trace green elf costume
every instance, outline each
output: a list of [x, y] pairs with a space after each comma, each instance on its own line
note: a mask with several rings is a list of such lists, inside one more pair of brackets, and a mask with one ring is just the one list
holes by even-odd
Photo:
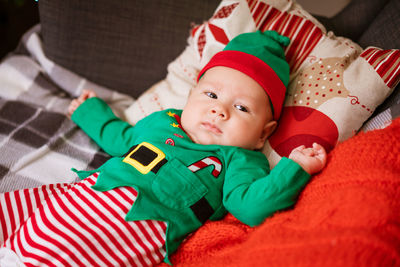
[[[80, 127], [102, 148], [113, 157], [98, 169], [91, 172], [77, 172], [81, 178], [95, 172], [100, 172], [96, 183], [92, 188], [98, 191], [106, 191], [123, 186], [134, 187], [138, 192], [138, 196], [134, 204], [127, 214], [125, 220], [159, 220], [167, 223], [166, 242], [167, 255], [164, 261], [169, 262], [168, 256], [175, 251], [187, 235], [197, 229], [208, 220], [219, 220], [229, 211], [241, 221], [252, 226], [262, 223], [264, 219], [277, 211], [293, 205], [299, 193], [311, 177], [294, 161], [284, 157], [271, 171], [265, 156], [260, 151], [252, 151], [237, 147], [214, 145], [202, 145], [194, 143], [180, 126], [181, 110], [171, 109], [153, 113], [133, 126], [117, 118], [105, 102], [98, 98], [89, 98], [72, 114], [72, 120]], [[289, 39], [271, 31], [263, 33], [259, 31], [240, 35], [232, 40], [223, 51], [215, 55], [199, 74], [199, 78], [209, 69], [215, 66], [226, 66], [239, 70], [256, 80], [266, 91], [273, 107], [274, 118], [279, 119], [289, 78], [289, 68], [281, 45], [288, 45]]]

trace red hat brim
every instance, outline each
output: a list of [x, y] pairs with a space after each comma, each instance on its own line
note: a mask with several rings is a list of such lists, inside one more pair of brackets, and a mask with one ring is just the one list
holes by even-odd
[[196, 81], [199, 81], [203, 74], [210, 68], [218, 66], [223, 66], [235, 69], [247, 75], [256, 81], [265, 91], [269, 97], [273, 107], [274, 120], [278, 120], [280, 116], [286, 93], [286, 87], [272, 68], [267, 63], [255, 56], [244, 52], [233, 50], [226, 50], [220, 52], [213, 56], [213, 57], [209, 62], [200, 72]]

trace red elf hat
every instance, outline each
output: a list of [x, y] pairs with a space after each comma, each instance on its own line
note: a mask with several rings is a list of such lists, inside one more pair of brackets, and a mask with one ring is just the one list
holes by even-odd
[[222, 51], [213, 56], [206, 66], [200, 72], [197, 79], [199, 81], [203, 74], [212, 67], [221, 66], [229, 67], [237, 70], [249, 76], [261, 85], [269, 97], [273, 110], [274, 120], [278, 120], [280, 116], [286, 93], [286, 88], [289, 82], [289, 65], [286, 61], [283, 46], [287, 46], [290, 42], [290, 38], [280, 35], [274, 31], [266, 31], [264, 32], [259, 31], [255, 32], [241, 34], [230, 41]]

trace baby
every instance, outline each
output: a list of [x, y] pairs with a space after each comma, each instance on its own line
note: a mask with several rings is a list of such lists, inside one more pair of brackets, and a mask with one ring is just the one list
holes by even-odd
[[[84, 91], [80, 97], [71, 103], [69, 110], [72, 120], [79, 126], [112, 157], [98, 169], [90, 172], [76, 171], [83, 181], [72, 185], [60, 185], [51, 191], [49, 196], [40, 198], [40, 203], [22, 214], [28, 219], [10, 231], [8, 225], [3, 225], [3, 247], [0, 251], [0, 260], [9, 260], [36, 265], [51, 263], [62, 265], [155, 265], [173, 253], [188, 234], [194, 231], [207, 221], [221, 219], [228, 211], [241, 221], [251, 226], [258, 225], [275, 212], [292, 206], [311, 175], [321, 170], [326, 164], [326, 152], [322, 146], [314, 143], [312, 148], [299, 147], [293, 150], [288, 158], [283, 158], [271, 171], [266, 158], [259, 150], [276, 127], [281, 112], [289, 77], [289, 68], [281, 45], [288, 45], [289, 39], [271, 31], [263, 33], [259, 31], [240, 35], [232, 40], [222, 52], [216, 54], [200, 72], [197, 85], [191, 91], [183, 110], [171, 109], [154, 113], [132, 126], [116, 117], [108, 106], [91, 91]], [[28, 200], [29, 193], [18, 193], [21, 204]], [[13, 212], [3, 209], [1, 216], [8, 216]]]

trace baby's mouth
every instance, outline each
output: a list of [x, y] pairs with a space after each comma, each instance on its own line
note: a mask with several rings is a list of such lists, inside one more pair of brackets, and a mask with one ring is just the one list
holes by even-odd
[[209, 131], [216, 134], [222, 134], [222, 132], [220, 128], [214, 124], [212, 123], [207, 122], [203, 122], [201, 125], [202, 127], [208, 131]]

